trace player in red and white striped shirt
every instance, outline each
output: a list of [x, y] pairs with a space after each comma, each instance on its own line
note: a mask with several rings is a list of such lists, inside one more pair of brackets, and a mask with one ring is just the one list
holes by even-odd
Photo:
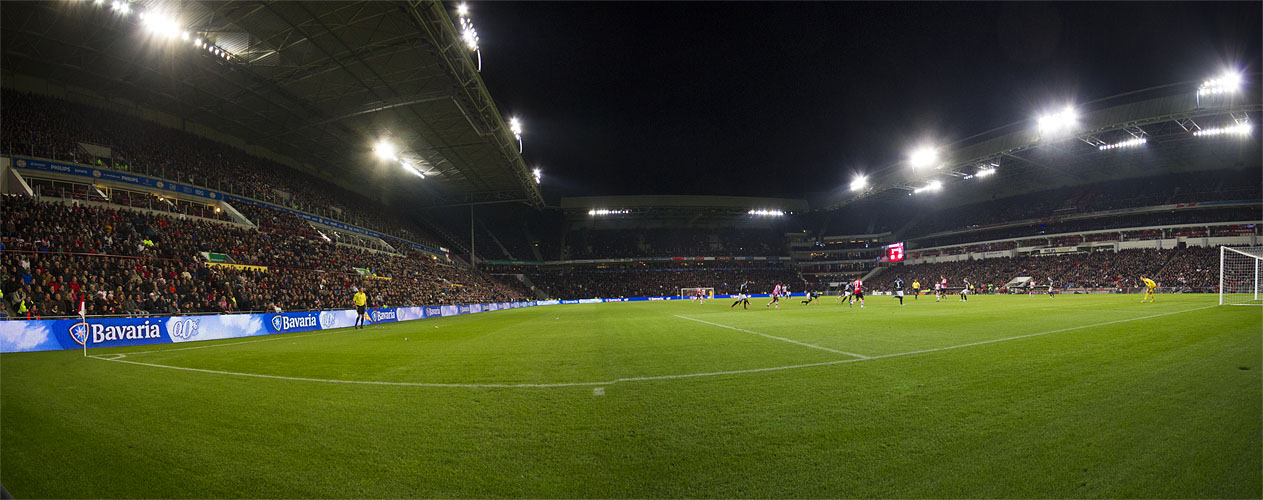
[[862, 279], [856, 279], [853, 283], [853, 288], [852, 301], [858, 300], [862, 310], [864, 307], [864, 297]]
[[771, 295], [772, 300], [764, 306], [769, 307], [774, 304], [776, 305], [776, 309], [779, 309], [779, 299], [783, 292], [783, 285], [780, 284], [776, 284]]

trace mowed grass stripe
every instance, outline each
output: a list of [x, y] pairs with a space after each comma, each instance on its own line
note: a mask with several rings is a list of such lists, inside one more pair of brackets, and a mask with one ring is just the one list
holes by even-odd
[[[463, 388], [540, 388], [611, 385], [616, 383], [655, 380], [669, 380], [728, 375], [736, 375], [835, 365], [850, 362], [930, 353], [1022, 339], [1079, 330], [1106, 327], [1117, 324], [1150, 319], [1211, 308], [1217, 306], [1203, 306], [1199, 308], [1151, 314], [1145, 316], [1071, 327], [983, 341], [868, 357], [826, 349], [790, 340], [708, 322], [703, 323], [713, 326], [736, 330], [794, 344], [851, 356], [847, 359], [745, 369], [610, 378], [606, 380], [583, 380], [560, 382], [447, 382], [399, 381], [344, 378], [323, 378], [289, 375], [279, 375], [190, 367], [130, 360], [109, 356], [93, 357], [102, 360], [155, 368], [163, 368], [220, 375], [255, 377], [305, 382], [422, 387]], [[403, 365], [394, 365], [397, 369]], [[675, 315], [684, 319], [690, 318]]]
[[[0, 356], [0, 481], [17, 497], [573, 497], [598, 498], [696, 497], [1177, 498], [1260, 498], [1260, 482], [1263, 319], [1257, 309], [1223, 307], [933, 354], [902, 356], [817, 369], [612, 385], [598, 398], [588, 387], [550, 390], [419, 390], [215, 376], [84, 360], [77, 351]], [[970, 314], [1007, 315], [1020, 326], [1041, 322], [1036, 309], [1020, 310], [997, 298]], [[783, 344], [799, 356], [815, 350], [749, 335], [753, 351]], [[1141, 315], [1206, 304], [1161, 298], [1157, 307], [1140, 310]], [[1104, 298], [1089, 309], [1130, 311], [1129, 305]], [[593, 314], [637, 314], [616, 303]], [[793, 314], [773, 317], [792, 333]], [[336, 335], [298, 340], [322, 345]], [[962, 326], [945, 326], [940, 336], [955, 335]], [[659, 308], [659, 316], [695, 310]], [[270, 342], [224, 348], [283, 346]], [[183, 352], [211, 355], [219, 348]]]
[[650, 309], [621, 310], [613, 305], [543, 306], [529, 314], [472, 316], [382, 325], [380, 330], [351, 330], [335, 335], [263, 344], [232, 345], [223, 349], [148, 353], [124, 359], [131, 362], [284, 377], [412, 383], [517, 385], [605, 381], [623, 378], [770, 367], [835, 360], [838, 354], [814, 351], [757, 337], [739, 336], [708, 326], [694, 325]]

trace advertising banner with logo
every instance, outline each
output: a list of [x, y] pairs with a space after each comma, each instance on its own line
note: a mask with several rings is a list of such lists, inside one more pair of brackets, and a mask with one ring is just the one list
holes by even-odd
[[[86, 343], [91, 348], [176, 343], [347, 328], [354, 325], [357, 316], [353, 309], [272, 314], [238, 314], [137, 318], [90, 318], [85, 322], [78, 319], [48, 320], [14, 320], [0, 321], [0, 353], [79, 349]], [[554, 300], [502, 303], [371, 309], [367, 312], [369, 324], [386, 323], [544, 305], [681, 300], [678, 296], [600, 299]], [[751, 298], [767, 297], [767, 294], [751, 294]], [[732, 298], [728, 295], [716, 295], [715, 298]]]

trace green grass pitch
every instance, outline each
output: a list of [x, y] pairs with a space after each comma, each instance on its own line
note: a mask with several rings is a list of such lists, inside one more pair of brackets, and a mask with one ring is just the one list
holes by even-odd
[[966, 303], [922, 297], [900, 308], [892, 297], [869, 297], [866, 310], [839, 305], [831, 296], [809, 307], [793, 299], [770, 311], [756, 298], [750, 311], [730, 311], [728, 300], [549, 306], [345, 330], [165, 346], [91, 350], [91, 360], [76, 351], [0, 355], [0, 482], [17, 498], [60, 497], [646, 497], [1260, 498], [1263, 494], [1263, 308], [1216, 306], [1212, 295], [1162, 295], [1155, 304], [1139, 304], [1139, 296], [975, 296]]

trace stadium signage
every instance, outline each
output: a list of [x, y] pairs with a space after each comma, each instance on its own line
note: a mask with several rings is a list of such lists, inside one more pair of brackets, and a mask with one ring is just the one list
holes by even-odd
[[93, 344], [100, 344], [122, 340], [157, 339], [162, 339], [162, 332], [159, 325], [146, 321], [140, 325], [125, 325], [109, 326], [98, 323], [89, 324]]
[[171, 337], [186, 340], [198, 334], [199, 322], [199, 318], [188, 318], [181, 320], [177, 319], [168, 323], [169, 333]]
[[271, 321], [271, 325], [276, 332], [282, 332], [299, 329], [315, 329], [319, 328], [318, 316], [307, 314], [302, 316], [277, 315], [272, 317]]
[[395, 309], [375, 309], [370, 312], [370, 320], [375, 323], [380, 322], [389, 322], [396, 321], [397, 318]]
[[[13, 321], [0, 321], [0, 353], [78, 349], [84, 347], [112, 347], [224, 339], [316, 330], [329, 330], [353, 326], [356, 314], [351, 309], [330, 311], [272, 314], [232, 314], [138, 318], [90, 318], [85, 322], [79, 319]], [[614, 299], [548, 300], [459, 306], [455, 305], [375, 309], [370, 314], [370, 322], [405, 321], [470, 313], [542, 305], [677, 300], [677, 297], [631, 297]], [[749, 297], [766, 297], [766, 294], [753, 294]], [[727, 298], [731, 296], [716, 294], [715, 298]]]

